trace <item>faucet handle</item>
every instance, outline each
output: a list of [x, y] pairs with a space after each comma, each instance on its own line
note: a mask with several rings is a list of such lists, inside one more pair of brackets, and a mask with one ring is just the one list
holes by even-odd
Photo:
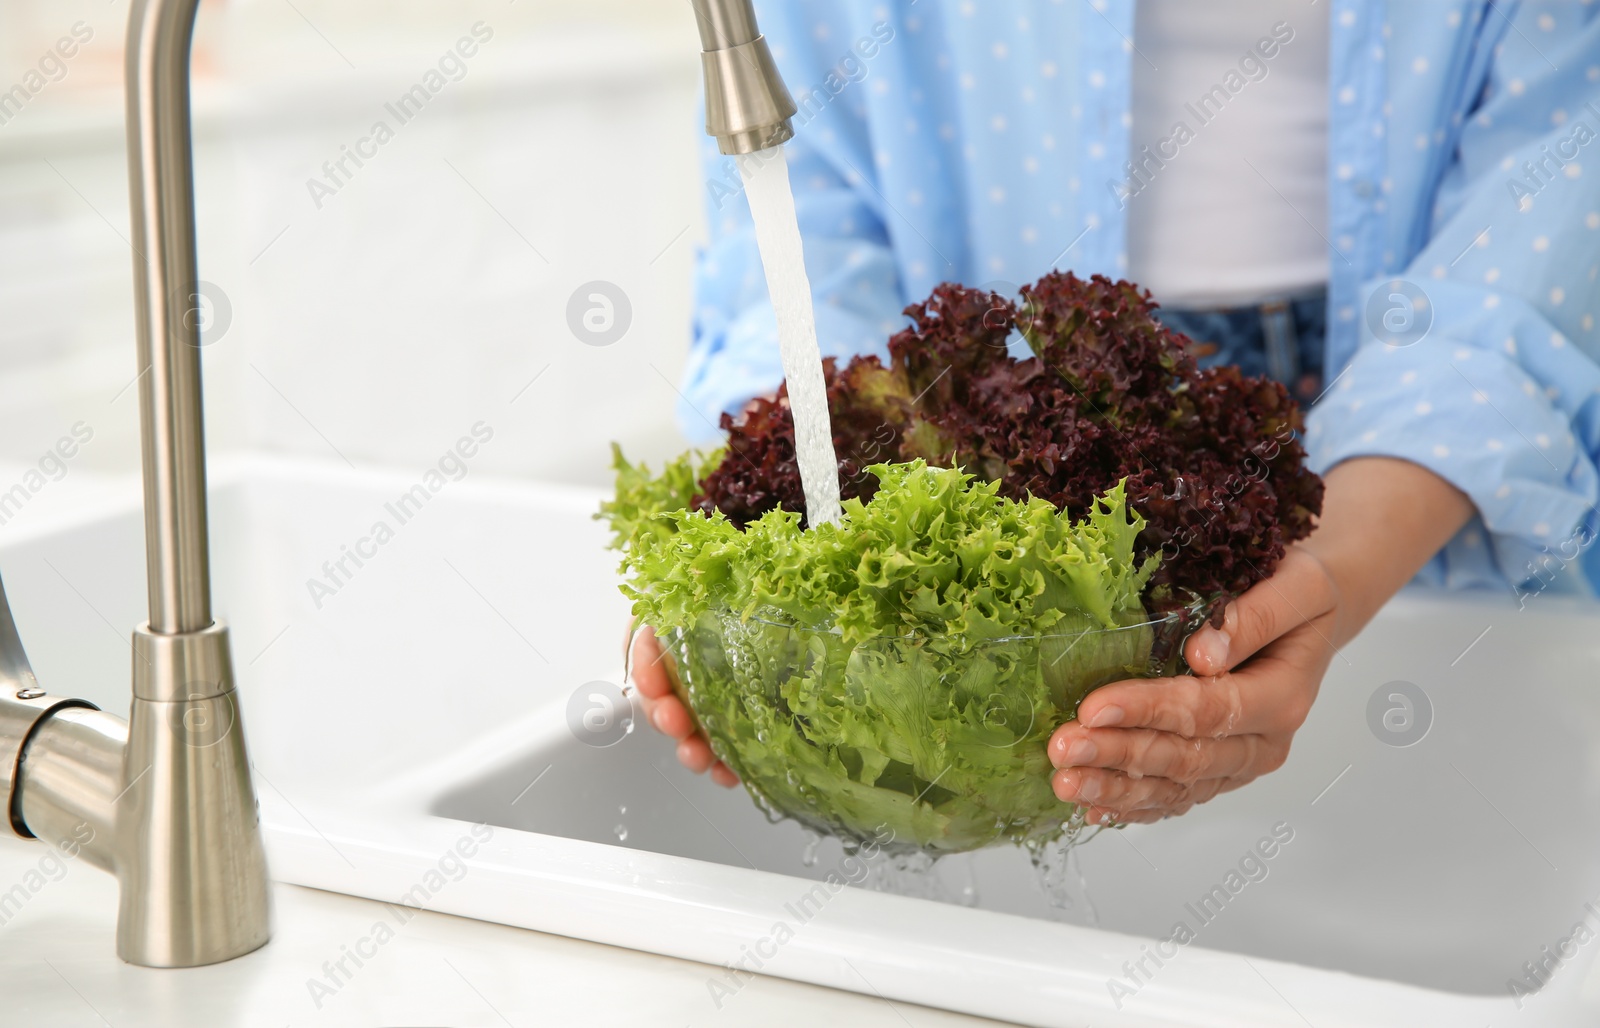
[[49, 695], [40, 687], [23, 648], [6, 596], [2, 579], [0, 581], [0, 800], [4, 805], [0, 810], [0, 831], [7, 827], [22, 838], [34, 838], [23, 819], [17, 784], [20, 778], [22, 756], [36, 727], [60, 710], [73, 707], [99, 709], [86, 701]]
[[6, 596], [2, 579], [0, 581], [0, 688], [7, 688], [18, 694], [21, 699], [32, 699], [32, 696], [20, 696], [24, 692], [38, 692], [38, 684], [24, 651]]

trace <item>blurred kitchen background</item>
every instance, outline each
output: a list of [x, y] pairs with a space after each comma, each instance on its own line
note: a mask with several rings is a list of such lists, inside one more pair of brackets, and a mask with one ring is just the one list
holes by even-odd
[[[193, 86], [200, 278], [210, 284], [204, 306], [206, 409], [212, 454], [247, 448], [421, 471], [479, 420], [496, 430], [472, 470], [605, 485], [611, 439], [654, 461], [686, 446], [672, 416], [689, 331], [691, 258], [704, 237], [697, 115], [698, 44], [689, 3], [676, 0], [204, 0], [196, 29]], [[138, 473], [138, 428], [121, 64], [128, 3], [102, 0], [6, 0], [0, 7], [0, 464], [20, 474], [81, 421], [94, 437], [71, 462], [71, 472]], [[629, 331], [612, 345], [586, 345], [568, 326], [567, 303], [578, 286], [598, 279], [618, 285], [632, 307]], [[477, 53], [404, 125], [389, 110], [479, 23]], [[395, 133], [330, 195], [307, 187], [382, 119]], [[45, 56], [75, 30], [89, 41], [69, 60]]]

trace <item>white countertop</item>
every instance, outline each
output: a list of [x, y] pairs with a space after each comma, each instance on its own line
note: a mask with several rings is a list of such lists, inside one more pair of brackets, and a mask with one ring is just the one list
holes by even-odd
[[[376, 920], [398, 921], [381, 903], [286, 885], [275, 886], [275, 938], [262, 950], [225, 964], [189, 970], [156, 970], [125, 965], [114, 954], [117, 887], [111, 876], [71, 861], [64, 876], [37, 889], [0, 927], [0, 1025], [33, 1028], [140, 1028], [425, 1025], [475, 1026], [634, 1025], [885, 1025], [937, 1028], [998, 1023], [758, 975], [717, 1009], [707, 985], [711, 966], [430, 912], [418, 913], [394, 933], [360, 968], [347, 961], [352, 977], [317, 1006], [307, 981], [325, 979], [324, 962], [338, 959], [360, 939], [371, 938]], [[0, 898], [22, 883], [46, 851], [39, 844], [0, 837]]]

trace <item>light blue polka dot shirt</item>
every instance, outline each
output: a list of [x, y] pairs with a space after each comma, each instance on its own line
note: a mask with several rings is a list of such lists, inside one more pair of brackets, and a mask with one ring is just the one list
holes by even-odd
[[[1423, 571], [1422, 580], [1453, 586], [1512, 587], [1522, 596], [1587, 589], [1600, 578], [1600, 512], [1600, 330], [1600, 2], [1586, 0], [1332, 0], [1329, 105], [1329, 389], [1310, 414], [1306, 441], [1318, 471], [1362, 454], [1403, 458], [1433, 470], [1470, 496], [1479, 514]], [[901, 310], [947, 279], [1012, 293], [1054, 268], [1119, 276], [1126, 274], [1126, 215], [1112, 185], [1127, 180], [1135, 0], [883, 0], [791, 0], [757, 4], [760, 22], [800, 109], [788, 155], [824, 354], [886, 353], [887, 338], [906, 323]], [[782, 381], [774, 319], [736, 166], [707, 142], [705, 169], [711, 240], [697, 262], [694, 337], [678, 416], [693, 439], [714, 440], [716, 417]], [[1394, 328], [1424, 324], [1428, 332], [1410, 344]]]

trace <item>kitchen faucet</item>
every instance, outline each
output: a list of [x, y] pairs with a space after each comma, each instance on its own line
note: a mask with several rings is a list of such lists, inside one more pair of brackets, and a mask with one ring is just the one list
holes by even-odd
[[[191, 967], [227, 960], [260, 948], [271, 935], [270, 890], [257, 806], [234, 683], [227, 628], [212, 617], [211, 604], [189, 83], [190, 48], [199, 0], [133, 0], [126, 45], [126, 114], [134, 260], [149, 620], [132, 632], [132, 704], [126, 722], [86, 701], [47, 694], [32, 673], [0, 584], [0, 796], [5, 803], [2, 829], [45, 842], [118, 876], [117, 954], [130, 963], [155, 967]], [[707, 128], [724, 154], [745, 154], [779, 145], [793, 136], [794, 105], [757, 26], [750, 0], [691, 0], [703, 46]]]

